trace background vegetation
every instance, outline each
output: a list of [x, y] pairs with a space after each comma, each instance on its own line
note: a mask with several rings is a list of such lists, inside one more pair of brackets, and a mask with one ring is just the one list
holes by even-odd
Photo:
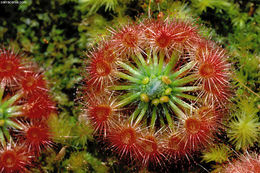
[[[103, 149], [105, 145], [92, 136], [92, 128], [82, 123], [80, 118], [80, 107], [77, 100], [77, 90], [82, 84], [85, 56], [86, 52], [108, 33], [107, 27], [115, 27], [147, 17], [157, 18], [157, 16], [162, 14], [166, 17], [193, 20], [200, 26], [201, 34], [212, 39], [227, 49], [232, 65], [232, 74], [233, 94], [230, 114], [225, 123], [227, 129], [225, 133], [229, 137], [221, 142], [238, 152], [249, 151], [259, 152], [259, 117], [260, 103], [259, 96], [260, 41], [260, 9], [258, 0], [182, 0], [178, 1], [168, 0], [55, 0], [51, 1], [45, 0], [27, 0], [20, 4], [0, 4], [0, 34], [1, 46], [17, 50], [37, 63], [45, 71], [45, 75], [48, 80], [52, 95], [57, 104], [60, 117], [49, 121], [54, 133], [56, 145], [54, 149], [42, 155], [39, 162], [32, 172], [127, 172], [148, 171], [129, 164], [122, 160], [118, 160], [113, 154]], [[216, 168], [215, 164], [225, 162], [229, 156], [236, 157], [233, 150], [224, 153], [230, 153], [223, 161], [210, 157], [214, 150], [205, 151], [202, 155], [195, 156], [194, 161], [175, 163], [168, 169], [183, 172], [196, 172], [211, 171]], [[241, 127], [243, 123], [253, 130], [255, 134], [246, 134], [247, 140], [239, 141], [234, 137], [243, 132], [236, 130]]]

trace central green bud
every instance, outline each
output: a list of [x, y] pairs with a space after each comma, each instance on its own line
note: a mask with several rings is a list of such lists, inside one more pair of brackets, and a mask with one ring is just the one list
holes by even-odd
[[[135, 56], [134, 55], [128, 64], [119, 60], [118, 64], [121, 69], [114, 72], [119, 83], [115, 85], [108, 86], [108, 89], [112, 91], [116, 91], [124, 93], [119, 101], [116, 103], [115, 108], [121, 108], [132, 103], [137, 106], [130, 116], [129, 121], [132, 123], [138, 124], [142, 121], [146, 121], [146, 123], [151, 125], [153, 129], [157, 123], [165, 125], [166, 124], [173, 128], [175, 119], [171, 116], [174, 114], [181, 118], [186, 116], [186, 112], [193, 110], [191, 101], [197, 101], [196, 92], [201, 89], [201, 86], [197, 86], [193, 82], [197, 80], [198, 76], [191, 71], [196, 62], [191, 61], [184, 65], [181, 65], [175, 68], [177, 62], [180, 57], [179, 53], [175, 52], [169, 57], [162, 53], [154, 52], [149, 52], [144, 56], [140, 53]], [[120, 82], [125, 82], [124, 84], [120, 84]], [[193, 85], [189, 85], [190, 82]]]
[[160, 79], [156, 78], [152, 79], [151, 80], [147, 85], [146, 88], [146, 92], [150, 99], [154, 99], [159, 97], [163, 94], [164, 90], [164, 85]]
[[160, 103], [166, 103], [169, 101], [169, 97], [166, 95], [169, 95], [173, 89], [169, 88], [169, 83], [170, 85], [172, 81], [170, 80], [168, 76], [159, 76], [151, 75], [149, 79], [149, 77], [145, 77], [142, 81], [143, 85], [141, 92], [143, 93], [140, 96], [141, 101], [146, 102], [150, 102], [150, 100], [152, 104], [156, 106]]

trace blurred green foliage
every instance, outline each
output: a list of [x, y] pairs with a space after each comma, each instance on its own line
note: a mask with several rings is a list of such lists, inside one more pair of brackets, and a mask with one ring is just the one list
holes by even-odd
[[[201, 34], [216, 41], [227, 49], [232, 64], [233, 90], [232, 100], [235, 105], [233, 110], [231, 122], [236, 122], [237, 116], [241, 115], [241, 110], [236, 115], [237, 106], [241, 102], [241, 95], [254, 101], [244, 107], [254, 107], [254, 121], [259, 115], [260, 103], [259, 99], [260, 55], [260, 9], [258, 0], [132, 0], [55, 0], [51, 1], [43, 0], [28, 0], [19, 5], [0, 4], [0, 38], [2, 46], [19, 50], [32, 60], [37, 62], [39, 66], [43, 68], [54, 98], [61, 116], [52, 119], [50, 123], [57, 145], [55, 152], [51, 151], [41, 158], [44, 164], [39, 169], [52, 172], [56, 172], [62, 170], [78, 172], [115, 172], [124, 170], [124, 172], [136, 172], [131, 168], [127, 168], [109, 153], [99, 154], [95, 140], [92, 135], [93, 130], [87, 123], [77, 122], [80, 114], [80, 108], [77, 104], [76, 90], [81, 84], [84, 74], [85, 51], [87, 51], [106, 35], [109, 34], [107, 27], [115, 27], [150, 16], [156, 18], [161, 11], [165, 17], [178, 18], [194, 21], [200, 26]], [[58, 155], [63, 146], [67, 147], [60, 160], [52, 163]], [[204, 170], [198, 166], [195, 171]], [[215, 161], [210, 156], [207, 161]], [[215, 154], [213, 158], [220, 159]]]
[[257, 114], [258, 110], [259, 109], [255, 107], [255, 103], [256, 99], [253, 97], [238, 97], [238, 101], [236, 105], [235, 104], [236, 108], [232, 109], [232, 114], [231, 119], [228, 125], [230, 127], [227, 131], [230, 140], [237, 150], [241, 149], [245, 149], [256, 144], [258, 145], [260, 138], [260, 128], [259, 130], [260, 124], [259, 119]]

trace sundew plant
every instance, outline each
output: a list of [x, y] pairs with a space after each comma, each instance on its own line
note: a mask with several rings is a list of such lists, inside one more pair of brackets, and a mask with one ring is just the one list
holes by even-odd
[[37, 67], [33, 63], [27, 62], [17, 53], [12, 50], [0, 49], [0, 125], [0, 147], [1, 145], [0, 154], [0, 172], [25, 172], [30, 167], [34, 165], [32, 163], [37, 161], [37, 156], [41, 155], [41, 152], [53, 146], [52, 135], [47, 123], [47, 119], [51, 114], [55, 114], [55, 105], [48, 92], [47, 83], [40, 71], [37, 71]]
[[84, 93], [86, 117], [91, 121], [97, 134], [102, 136], [109, 146], [108, 148], [116, 153], [121, 157], [127, 157], [140, 163], [144, 166], [166, 164], [165, 162], [183, 157], [189, 158], [191, 154], [211, 144], [221, 125], [221, 120], [224, 115], [225, 105], [229, 99], [230, 85], [229, 80], [230, 66], [225, 50], [214, 43], [200, 36], [195, 25], [191, 23], [173, 19], [159, 20], [148, 19], [137, 24], [130, 24], [118, 29], [111, 29], [111, 35], [102, 42], [98, 43], [98, 47], [88, 54], [89, 58], [86, 67], [86, 86]]
[[92, 172], [102, 173], [111, 172], [120, 172], [131, 173], [135, 172], [244, 173], [259, 173], [260, 158], [259, 154], [260, 128], [259, 114], [260, 106], [259, 82], [260, 42], [260, 11], [259, 2], [255, 0], [128, 0], [55, 0], [49, 1], [33, 0], [0, 1], [0, 136], [0, 173], [18, 172], [56, 172], [75, 173]]

